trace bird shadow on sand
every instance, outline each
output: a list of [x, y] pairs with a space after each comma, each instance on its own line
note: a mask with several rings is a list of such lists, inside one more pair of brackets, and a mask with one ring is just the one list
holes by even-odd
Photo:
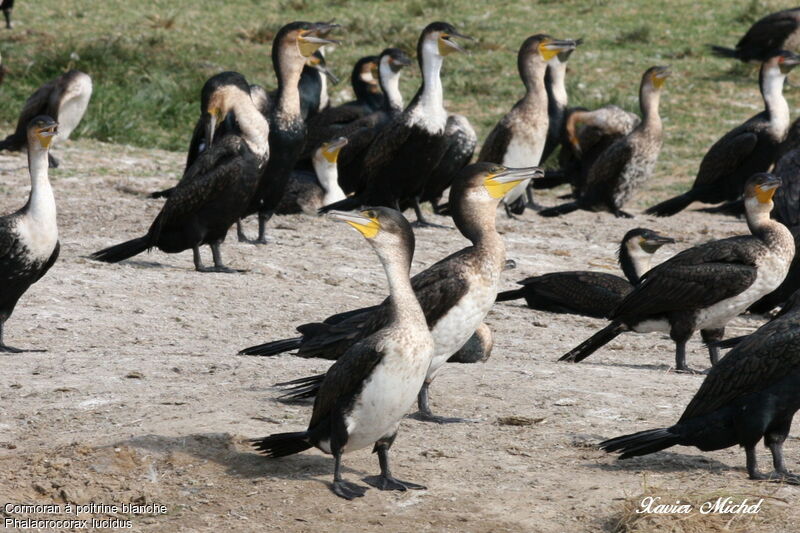
[[637, 457], [621, 460], [616, 460], [610, 463], [593, 463], [588, 465], [589, 467], [610, 472], [631, 471], [640, 471], [645, 470], [649, 472], [668, 473], [699, 471], [710, 473], [720, 473], [728, 471], [742, 470], [738, 467], [733, 467], [721, 462], [703, 455], [690, 455], [666, 451], [662, 451], [647, 456]]
[[[185, 454], [202, 460], [216, 463], [226, 468], [226, 473], [231, 476], [246, 479], [268, 477], [289, 480], [312, 480], [327, 485], [328, 482], [316, 478], [333, 476], [333, 457], [310, 453], [302, 453], [288, 457], [273, 459], [258, 454], [255, 450], [247, 451], [250, 445], [247, 440], [227, 433], [202, 433], [176, 437], [148, 434], [115, 443], [115, 447], [126, 446], [139, 450], [146, 450], [154, 455], [166, 458], [173, 454]], [[366, 473], [349, 468], [343, 463], [342, 468], [343, 473], [363, 477]]]

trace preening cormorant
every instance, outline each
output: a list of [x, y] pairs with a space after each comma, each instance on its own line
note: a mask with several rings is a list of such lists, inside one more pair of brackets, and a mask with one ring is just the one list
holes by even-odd
[[631, 215], [622, 210], [624, 205], [638, 187], [642, 185], [651, 175], [661, 149], [662, 141], [662, 124], [659, 112], [659, 105], [661, 89], [666, 79], [671, 73], [668, 67], [656, 66], [648, 69], [644, 74], [640, 85], [639, 98], [642, 115], [642, 120], [631, 133], [619, 139], [599, 155], [588, 171], [585, 188], [575, 201], [540, 211], [541, 215], [551, 217], [569, 213], [578, 209], [593, 211], [608, 211], [618, 217], [630, 218]]
[[[515, 103], [511, 110], [499, 121], [488, 135], [478, 157], [479, 161], [493, 162], [510, 167], [526, 167], [540, 165], [549, 130], [548, 93], [545, 86], [545, 78], [548, 62], [555, 59], [559, 53], [571, 52], [577, 46], [574, 40], [556, 40], [548, 35], [538, 34], [529, 37], [522, 43], [517, 56], [518, 71], [526, 90], [524, 97]], [[512, 190], [503, 201], [507, 214], [511, 217], [513, 204], [515, 214], [521, 214], [525, 208], [524, 187]]]
[[381, 490], [421, 490], [424, 486], [394, 478], [390, 470], [388, 452], [396, 436], [400, 422], [411, 406], [422, 384], [433, 353], [434, 345], [421, 308], [409, 281], [409, 273], [414, 247], [414, 236], [410, 225], [398, 211], [377, 206], [359, 213], [331, 212], [332, 217], [348, 223], [360, 232], [373, 247], [385, 269], [391, 295], [387, 303], [390, 309], [388, 321], [384, 326], [354, 344], [331, 366], [320, 384], [307, 431], [276, 434], [252, 441], [254, 447], [269, 457], [283, 457], [315, 447], [334, 456], [334, 474], [331, 489], [337, 495], [348, 500], [365, 495], [366, 487], [342, 480], [340, 471], [342, 454], [372, 445], [379, 458], [381, 474], [363, 479], [366, 483]]
[[[243, 76], [239, 75], [238, 80], [215, 92], [210, 100], [207, 112], [210, 117], [206, 134], [207, 149], [202, 152], [174, 188], [145, 236], [128, 241], [94, 253], [91, 258], [105, 262], [116, 263], [155, 247], [167, 253], [177, 253], [192, 248], [195, 270], [202, 272], [236, 272], [222, 264], [219, 247], [231, 225], [240, 218], [256, 190], [262, 170], [270, 156], [270, 148], [268, 144], [269, 124], [251, 100], [249, 86]], [[214, 141], [215, 126], [231, 112], [241, 134], [230, 133], [218, 141]], [[200, 257], [200, 247], [208, 243], [212, 250], [214, 267], [204, 267]]]
[[31, 192], [27, 203], [19, 210], [11, 214], [0, 217], [0, 353], [18, 353], [31, 350], [15, 348], [5, 344], [3, 337], [5, 323], [12, 313], [19, 299], [29, 287], [43, 277], [56, 261], [60, 249], [57, 224], [55, 199], [48, 177], [48, 149], [57, 131], [58, 124], [49, 116], [36, 116], [30, 122], [27, 128], [28, 164], [31, 180]]
[[[445, 362], [465, 344], [475, 332], [494, 303], [501, 273], [506, 267], [504, 244], [495, 227], [495, 212], [502, 196], [519, 183], [543, 173], [540, 168], [512, 169], [490, 163], [476, 163], [459, 171], [450, 190], [450, 209], [456, 226], [473, 245], [448, 256], [412, 278], [412, 285], [424, 312], [436, 344], [435, 353], [419, 396], [419, 418], [437, 422], [460, 421], [432, 415], [428, 404], [428, 387]], [[390, 300], [386, 300], [380, 305], [338, 314], [328, 318], [322, 323], [312, 323], [299, 326], [300, 337], [285, 339], [247, 348], [239, 353], [251, 355], [270, 356], [297, 349], [297, 356], [336, 359], [354, 343], [384, 326], [391, 316]], [[301, 385], [297, 391], [301, 397], [312, 395], [322, 376], [298, 379], [290, 385]]]
[[767, 15], [753, 24], [737, 44], [735, 49], [712, 45], [711, 47], [715, 54], [722, 57], [736, 58], [744, 62], [753, 61], [764, 62], [780, 50], [796, 51], [800, 45], [800, 7], [784, 10]]
[[[795, 310], [770, 322], [745, 338], [713, 367], [677, 423], [671, 427], [644, 431], [611, 439], [599, 444], [606, 452], [619, 452], [621, 459], [649, 454], [677, 445], [694, 446], [703, 451], [724, 449], [738, 444], [745, 448], [747, 471], [750, 479], [800, 483], [800, 476], [787, 471], [783, 455], [783, 444], [788, 435], [793, 417], [800, 405], [800, 314]], [[758, 471], [756, 447], [762, 437], [772, 456], [774, 471], [768, 474]]]
[[414, 207], [419, 225], [429, 225], [421, 216], [419, 200], [429, 178], [440, 162], [448, 146], [445, 134], [448, 118], [443, 99], [443, 91], [440, 74], [445, 55], [464, 50], [453, 38], [465, 38], [452, 25], [444, 22], [435, 22], [428, 25], [421, 33], [417, 46], [418, 59], [423, 79], [422, 85], [406, 109], [397, 117], [379, 131], [376, 137], [366, 150], [360, 169], [360, 189], [352, 197], [328, 207], [328, 209], [350, 209], [360, 205], [383, 205], [404, 208], [410, 205]]
[[524, 298], [529, 308], [558, 313], [567, 313], [602, 318], [607, 318], [639, 281], [642, 275], [650, 269], [650, 262], [653, 254], [662, 246], [669, 243], [674, 243], [674, 239], [663, 236], [654, 231], [642, 228], [637, 228], [627, 232], [623, 238], [618, 251], [618, 258], [621, 268], [627, 279], [609, 273], [592, 271], [575, 271], [555, 272], [527, 278], [519, 282], [522, 288], [498, 293], [497, 302], [507, 301]]
[[242, 216], [257, 213], [259, 230], [257, 240], [248, 240], [242, 229], [241, 221], [237, 222], [237, 235], [240, 241], [261, 244], [267, 244], [266, 224], [282, 198], [290, 175], [296, 164], [304, 144], [306, 128], [301, 112], [298, 83], [307, 58], [323, 45], [338, 43], [325, 37], [335, 25], [328, 23], [313, 23], [300, 21], [288, 24], [282, 27], [274, 38], [272, 50], [272, 61], [278, 80], [278, 89], [269, 117], [269, 160], [262, 171], [257, 190]]
[[778, 146], [785, 137], [789, 127], [789, 107], [782, 93], [786, 74], [800, 62], [800, 57], [790, 52], [781, 51], [764, 62], [760, 71], [759, 85], [766, 109], [727, 133], [714, 144], [704, 156], [691, 190], [649, 208], [644, 213], [660, 216], [670, 216], [684, 209], [695, 201], [713, 204], [736, 201], [741, 197], [745, 180], [755, 173], [768, 171], [776, 159]]
[[314, 172], [299, 170], [293, 171], [283, 198], [275, 210], [276, 214], [284, 214], [303, 213], [316, 216], [319, 209], [323, 206], [340, 200], [346, 197], [338, 182], [337, 161], [341, 150], [347, 143], [347, 138], [342, 137], [321, 144], [315, 152], [312, 159]]
[[[745, 188], [745, 204], [748, 226], [752, 234], [712, 241], [683, 251], [650, 270], [612, 313], [610, 324], [563, 356], [561, 360], [580, 362], [624, 331], [668, 332], [676, 345], [676, 370], [690, 372], [685, 360], [685, 346], [694, 331], [700, 329], [706, 342], [721, 340], [727, 322], [743, 312], [754, 302], [780, 285], [786, 276], [795, 252], [794, 240], [790, 231], [783, 225], [771, 219], [772, 197], [780, 182], [774, 175], [762, 173], [750, 177]], [[716, 363], [718, 350], [709, 345], [712, 364]]]
[[[0, 150], [19, 151], [26, 147], [27, 139], [27, 128], [33, 118], [40, 115], [45, 115], [53, 118], [59, 125], [59, 133], [56, 143], [66, 141], [77, 126], [85, 113], [92, 93], [92, 81], [89, 75], [77, 70], [71, 70], [38, 88], [27, 100], [20, 114], [15, 131], [0, 142]], [[50, 167], [58, 167], [58, 161], [52, 154], [48, 153]]]

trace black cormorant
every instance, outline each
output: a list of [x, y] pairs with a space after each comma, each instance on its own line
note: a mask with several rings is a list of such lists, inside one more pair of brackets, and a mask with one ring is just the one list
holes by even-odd
[[712, 45], [712, 49], [717, 56], [735, 58], [743, 62], [754, 61], [763, 62], [780, 50], [796, 51], [800, 45], [800, 7], [780, 11], [767, 15], [753, 24], [737, 44], [735, 49]]

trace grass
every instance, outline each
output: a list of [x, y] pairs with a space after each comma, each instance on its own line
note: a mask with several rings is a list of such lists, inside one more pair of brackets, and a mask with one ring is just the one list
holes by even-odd
[[[449, 56], [443, 71], [447, 108], [468, 115], [482, 138], [522, 92], [515, 61], [517, 47], [530, 33], [547, 32], [559, 37], [583, 37], [586, 43], [572, 55], [568, 77], [571, 104], [591, 107], [610, 102], [637, 111], [637, 87], [642, 71], [654, 64], [671, 64], [675, 75], [668, 81], [661, 104], [667, 135], [655, 179], [690, 181], [704, 152], [717, 137], [758, 110], [761, 105], [755, 69], [712, 57], [705, 48], [709, 41], [731, 47], [752, 21], [783, 6], [777, 1], [738, 0], [722, 3], [711, 0], [640, 1], [574, 0], [523, 2], [512, 0], [452, 4], [443, 0], [378, 1], [367, 3], [356, 0], [237, 0], [154, 0], [146, 2], [75, 0], [20, 2], [14, 11], [18, 26], [12, 31], [0, 30], [0, 50], [11, 72], [0, 90], [0, 130], [11, 129], [24, 99], [41, 83], [72, 67], [91, 73], [96, 89], [86, 117], [75, 136], [169, 150], [184, 150], [197, 109], [199, 91], [205, 79], [220, 70], [235, 69], [252, 81], [272, 88], [276, 84], [269, 57], [272, 36], [281, 25], [292, 20], [335, 20], [345, 27], [339, 34], [344, 43], [329, 55], [329, 65], [345, 80], [353, 63], [359, 57], [392, 45], [413, 53], [419, 30], [432, 20], [448, 20], [464, 32], [477, 38], [469, 56]], [[420, 82], [416, 67], [405, 74], [401, 89], [410, 97]], [[345, 82], [333, 89], [334, 101], [350, 97]], [[789, 88], [786, 93], [791, 104], [796, 89]]]

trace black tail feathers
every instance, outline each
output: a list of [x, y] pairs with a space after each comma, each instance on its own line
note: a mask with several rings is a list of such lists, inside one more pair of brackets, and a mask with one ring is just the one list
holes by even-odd
[[168, 198], [176, 188], [172, 187], [170, 188], [159, 191], [153, 192], [148, 195], [147, 194], [147, 198], [155, 199], [162, 198]]
[[354, 210], [362, 205], [360, 200], [356, 196], [352, 196], [322, 207], [318, 211], [319, 214], [324, 214], [332, 210], [336, 210], [347, 211]]
[[303, 337], [295, 337], [297, 338], [284, 339], [253, 346], [244, 349], [238, 352], [239, 355], [270, 356], [276, 355], [282, 353], [299, 348], [302, 343]]
[[667, 200], [645, 210], [645, 214], [663, 217], [671, 216], [681, 211], [690, 205], [694, 200], [693, 196], [688, 193], [683, 194]]
[[147, 236], [127, 241], [117, 245], [101, 250], [90, 255], [90, 258], [109, 263], [116, 263], [139, 254], [150, 248], [149, 238]]
[[283, 387], [284, 393], [278, 399], [291, 402], [315, 397], [325, 377], [325, 374], [321, 374], [312, 376], [275, 384], [274, 387]]
[[613, 322], [571, 350], [559, 359], [559, 361], [567, 361], [576, 363], [581, 361], [612, 340], [627, 329], [625, 325], [619, 322]]
[[622, 459], [654, 453], [668, 448], [675, 445], [680, 444], [681, 438], [674, 430], [674, 428], [661, 428], [643, 431], [607, 440], [599, 444], [600, 448], [607, 452], [619, 452]]
[[741, 336], [737, 337], [734, 337], [718, 341], [707, 343], [707, 346], [719, 348], [723, 349], [734, 348], [746, 338], [746, 336]]
[[539, 215], [546, 217], [555, 217], [570, 213], [579, 209], [580, 208], [579, 203], [576, 201], [566, 203], [539, 211]]
[[306, 450], [314, 446], [309, 442], [307, 432], [280, 433], [259, 439], [253, 439], [250, 441], [254, 448], [264, 455], [274, 458], [289, 456]]
[[713, 54], [718, 57], [731, 58], [740, 59], [739, 52], [735, 49], [714, 45], [708, 45], [711, 49]]
[[496, 298], [496, 302], [499, 302], [515, 300], [524, 297], [524, 288], [521, 288], [512, 290], [499, 292]]

